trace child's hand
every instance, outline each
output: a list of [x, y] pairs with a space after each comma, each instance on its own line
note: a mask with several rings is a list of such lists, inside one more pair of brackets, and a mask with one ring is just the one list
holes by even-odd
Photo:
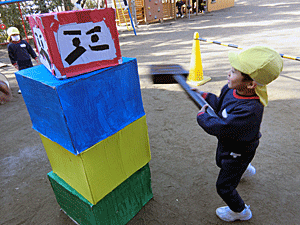
[[191, 88], [192, 91], [196, 91], [194, 92], [200, 93], [200, 91], [196, 88]]
[[196, 88], [191, 88], [191, 90], [195, 92], [202, 97], [202, 94], [205, 93], [201, 91]]
[[205, 113], [209, 106], [208, 104], [205, 104], [200, 110], [198, 113], [201, 113], [199, 112], [203, 113], [202, 112]]

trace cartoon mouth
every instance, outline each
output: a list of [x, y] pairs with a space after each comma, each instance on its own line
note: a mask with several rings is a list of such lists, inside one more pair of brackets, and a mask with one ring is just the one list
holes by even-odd
[[93, 51], [101, 51], [109, 49], [109, 45], [104, 45], [90, 46], [89, 44], [90, 49]]

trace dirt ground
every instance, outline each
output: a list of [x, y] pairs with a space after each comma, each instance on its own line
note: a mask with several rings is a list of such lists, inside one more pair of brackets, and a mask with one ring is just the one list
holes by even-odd
[[[142, 96], [147, 118], [152, 157], [150, 164], [152, 177], [152, 186], [154, 197], [128, 224], [132, 225], [145, 224], [149, 225], [166, 224], [228, 224], [218, 219], [214, 212], [216, 208], [225, 205], [216, 192], [215, 186], [218, 170], [214, 160], [217, 141], [215, 137], [206, 134], [196, 123], [197, 108], [178, 84], [153, 84], [150, 79], [148, 66], [156, 64], [179, 64], [188, 70], [190, 63], [193, 34], [199, 31], [200, 37], [245, 47], [258, 44], [271, 46], [282, 54], [299, 57], [300, 35], [300, 2], [296, 0], [236, 0], [234, 7], [211, 13], [155, 24], [139, 26], [136, 37], [132, 32], [124, 31], [120, 32], [120, 43], [123, 56], [137, 58], [139, 68]], [[257, 169], [256, 175], [240, 183], [237, 189], [247, 204], [251, 204], [253, 219], [242, 224], [269, 225], [300, 225], [300, 176], [299, 172], [300, 148], [299, 140], [300, 102], [300, 61], [284, 59], [284, 69], [280, 77], [268, 86], [269, 105], [265, 110], [261, 131], [263, 136], [255, 157], [252, 163]], [[6, 225], [23, 224], [41, 224], [68, 225], [73, 223], [60, 209], [46, 175], [52, 170], [38, 133], [33, 130], [30, 118], [21, 95], [17, 93], [18, 87], [14, 74], [15, 69], [10, 65], [0, 69], [1, 73], [6, 75], [12, 87], [13, 99], [8, 103], [0, 106], [0, 177], [1, 199], [0, 224]], [[219, 95], [221, 87], [227, 83], [226, 75], [230, 67], [227, 56], [229, 50], [238, 51], [232, 48], [201, 42], [201, 52], [204, 74], [213, 79], [200, 88]], [[0, 62], [9, 64], [6, 49], [0, 49]]]

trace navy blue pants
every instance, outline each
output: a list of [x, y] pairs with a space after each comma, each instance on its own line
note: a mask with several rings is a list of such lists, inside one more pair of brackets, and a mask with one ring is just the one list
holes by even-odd
[[181, 17], [183, 15], [182, 12], [181, 5], [176, 7], [178, 8], [178, 15], [179, 13]]
[[[257, 148], [259, 144], [259, 140], [251, 143], [245, 146], [241, 146], [238, 151], [233, 149], [235, 148], [230, 148], [232, 151], [229, 150], [229, 148], [225, 148], [219, 141], [216, 156], [216, 160], [217, 166], [221, 168], [216, 184], [217, 192], [219, 195], [230, 208], [233, 212], [240, 212], [244, 210], [245, 206], [244, 202], [238, 193], [236, 189], [238, 185], [243, 174], [254, 157]], [[229, 154], [232, 152], [242, 155], [235, 158]]]

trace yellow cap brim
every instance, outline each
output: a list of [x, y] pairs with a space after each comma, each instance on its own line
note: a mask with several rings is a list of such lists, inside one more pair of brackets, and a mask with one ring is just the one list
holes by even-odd
[[257, 85], [255, 89], [256, 94], [259, 96], [260, 100], [261, 103], [265, 106], [269, 105], [268, 104], [268, 99], [267, 88], [264, 84], [264, 86], [261, 86]]
[[239, 53], [231, 51], [228, 54], [228, 56], [230, 63], [232, 67], [239, 71], [248, 74], [246, 73], [248, 72], [243, 70], [243, 66], [241, 62], [240, 61], [239, 57]]

